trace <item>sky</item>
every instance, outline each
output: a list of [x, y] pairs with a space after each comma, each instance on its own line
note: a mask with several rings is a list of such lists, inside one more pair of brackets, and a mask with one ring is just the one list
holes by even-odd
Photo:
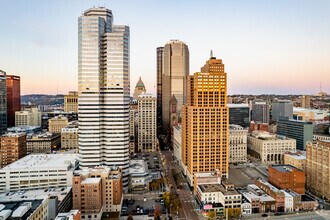
[[99, 1], [86, 0], [0, 0], [0, 69], [10, 74], [21, 76], [21, 94], [65, 94], [69, 91], [77, 90], [78, 68], [78, 18], [87, 8], [101, 6], [112, 9], [115, 24], [125, 24], [130, 26], [130, 53], [131, 91], [132, 93], [140, 75], [148, 92], [156, 93], [156, 48], [165, 45], [170, 39], [179, 39], [188, 45], [190, 53], [190, 74], [199, 71], [209, 57], [211, 49], [216, 57], [223, 60], [228, 78], [228, 94], [314, 94], [320, 91], [320, 83], [322, 83], [322, 91], [330, 93], [330, 0], [324, 0], [222, 0], [162, 0], [105, 0]]

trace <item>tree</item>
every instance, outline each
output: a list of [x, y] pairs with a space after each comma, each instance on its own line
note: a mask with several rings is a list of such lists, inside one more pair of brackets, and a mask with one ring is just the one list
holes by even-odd
[[238, 219], [241, 214], [241, 209], [239, 208], [228, 208], [227, 210], [229, 220], [231, 218]]
[[216, 216], [216, 212], [212, 211], [211, 211], [207, 213], [207, 217], [210, 219], [212, 219]]
[[130, 213], [127, 218], [127, 220], [133, 220], [133, 217]]

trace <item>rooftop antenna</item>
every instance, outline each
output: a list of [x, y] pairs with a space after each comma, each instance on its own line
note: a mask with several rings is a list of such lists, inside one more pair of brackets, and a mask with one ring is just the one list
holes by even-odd
[[212, 59], [213, 55], [213, 50], [211, 50], [210, 52], [210, 56]]

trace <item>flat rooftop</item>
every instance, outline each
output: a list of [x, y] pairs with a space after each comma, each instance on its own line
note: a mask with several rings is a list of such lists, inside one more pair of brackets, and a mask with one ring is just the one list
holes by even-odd
[[1, 169], [2, 171], [11, 170], [22, 170], [31, 168], [45, 170], [45, 169], [54, 168], [64, 168], [71, 169], [71, 165], [76, 163], [78, 159], [78, 154], [32, 154], [24, 157], [6, 166]]
[[97, 184], [101, 182], [101, 178], [85, 178], [81, 183], [82, 185], [87, 184]]
[[247, 104], [227, 104], [227, 107], [232, 108], [249, 108], [249, 105]]
[[275, 169], [280, 172], [287, 172], [298, 171], [302, 171], [298, 169], [293, 166], [289, 165], [271, 165], [269, 166]]
[[225, 195], [240, 195], [236, 190], [231, 188], [226, 190], [221, 184], [199, 184], [198, 186], [203, 193], [216, 192], [221, 192]]
[[27, 134], [23, 132], [24, 133], [16, 133], [8, 132], [10, 133], [6, 133], [0, 136], [1, 137], [15, 137], [15, 138], [24, 136]]
[[[39, 200], [34, 200], [16, 201], [0, 202], [0, 205], [4, 205], [6, 207], [2, 210], [3, 214], [5, 212], [9, 212], [10, 211], [10, 214], [8, 219], [28, 219], [31, 214], [43, 203], [43, 199], [37, 199]], [[28, 209], [26, 213], [24, 213], [23, 208], [27, 202], [31, 204], [31, 208]], [[19, 217], [13, 215], [18, 215], [23, 215]], [[5, 211], [8, 210], [10, 210], [9, 211]]]
[[15, 192], [9, 192], [0, 194], [0, 205], [2, 202], [17, 201], [30, 200], [41, 199], [41, 200], [46, 198], [49, 196], [57, 196], [60, 203], [68, 194], [69, 194], [72, 188], [70, 187], [63, 187], [61, 188], [52, 188], [36, 190], [22, 190]]

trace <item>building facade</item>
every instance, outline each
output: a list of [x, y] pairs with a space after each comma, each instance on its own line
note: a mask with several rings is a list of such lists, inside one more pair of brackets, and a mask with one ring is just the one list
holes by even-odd
[[287, 117], [290, 119], [294, 118], [293, 117], [293, 102], [289, 100], [279, 100], [277, 101], [273, 101], [272, 104], [272, 121], [278, 121], [279, 119], [279, 117]]
[[217, 59], [212, 56], [201, 69], [201, 73], [198, 72], [191, 76], [189, 76], [188, 85], [187, 105], [184, 105], [182, 112], [182, 160], [184, 165], [187, 166], [187, 175], [192, 185], [194, 173], [205, 172], [212, 172], [217, 170], [221, 173], [222, 177], [228, 177], [228, 164], [229, 154], [228, 150], [229, 142], [229, 121], [228, 117], [229, 111], [227, 105], [227, 74], [224, 69], [224, 65], [221, 59]]
[[298, 169], [305, 171], [306, 171], [306, 153], [301, 151], [296, 151], [298, 152], [286, 152], [283, 156], [283, 164], [287, 164], [297, 168]]
[[36, 107], [32, 107], [22, 111], [16, 111], [15, 114], [15, 127], [22, 126], [41, 126], [41, 120], [42, 120], [41, 116], [41, 112]]
[[7, 126], [10, 127], [14, 127], [15, 125], [15, 112], [21, 110], [21, 102], [20, 83], [20, 76], [8, 75], [6, 76], [7, 94]]
[[229, 108], [229, 124], [232, 124], [239, 125], [245, 128], [245, 127], [249, 127], [250, 121], [250, 109], [248, 104], [227, 104], [227, 105]]
[[61, 133], [62, 129], [66, 127], [68, 124], [68, 118], [63, 116], [57, 116], [48, 120], [48, 131], [52, 133]]
[[177, 40], [171, 40], [165, 45], [163, 49], [162, 59], [162, 74], [161, 87], [162, 115], [163, 133], [170, 137], [172, 128], [171, 127], [171, 112], [173, 112], [173, 109], [171, 109], [171, 101], [173, 95], [178, 102], [177, 107], [178, 116], [180, 119], [182, 105], [186, 104], [187, 90], [186, 86], [187, 84], [187, 78], [189, 74], [189, 51], [187, 45], [181, 41]]
[[270, 165], [268, 168], [268, 181], [276, 187], [280, 188], [281, 189], [288, 189], [292, 190], [297, 193], [301, 194], [305, 194], [305, 172], [294, 167], [290, 165]]
[[26, 156], [27, 152], [26, 138], [26, 134], [24, 133], [7, 133], [1, 136], [0, 137], [0, 167], [3, 167], [8, 165], [20, 159], [25, 156]]
[[35, 155], [29, 155], [0, 169], [0, 192], [10, 192], [22, 190], [33, 189], [46, 189], [52, 187], [63, 187], [72, 186], [72, 181], [73, 171], [78, 168], [78, 155], [74, 154], [39, 154]]
[[318, 141], [316, 142], [307, 142], [306, 155], [306, 185], [308, 189], [317, 195], [322, 197], [328, 201], [330, 201], [330, 142], [322, 141]]
[[156, 151], [157, 147], [157, 135], [156, 133], [157, 129], [156, 116], [157, 118], [156, 111], [156, 106], [157, 102], [156, 97], [155, 98], [152, 94], [146, 93], [144, 93], [138, 96], [138, 121], [139, 119], [138, 126], [138, 151], [141, 152], [152, 152]]
[[162, 134], [163, 130], [163, 127], [162, 122], [163, 124], [162, 117], [162, 77], [163, 73], [162, 72], [163, 66], [162, 61], [163, 63], [163, 53], [164, 47], [157, 47], [156, 52], [156, 63], [157, 81], [157, 133], [158, 135]]
[[270, 117], [270, 107], [267, 101], [259, 100], [254, 100], [252, 101], [251, 114], [251, 120], [257, 122], [265, 123], [269, 123]]
[[112, 11], [103, 7], [87, 9], [78, 20], [79, 25], [78, 46], [78, 103], [79, 125], [79, 141], [80, 167], [93, 167], [101, 165], [114, 166], [119, 166], [123, 168], [123, 174], [124, 186], [127, 187], [128, 183], [129, 153], [129, 117], [130, 95], [130, 74], [129, 70], [130, 62], [129, 56], [130, 52], [129, 45], [129, 27], [124, 25], [114, 25]]
[[64, 111], [67, 112], [73, 112], [77, 113], [78, 111], [78, 92], [76, 91], [69, 91], [69, 94], [65, 95], [64, 96]]
[[7, 128], [7, 98], [6, 79], [6, 72], [0, 70], [0, 135], [4, 134], [6, 132]]
[[242, 126], [236, 125], [229, 125], [229, 163], [245, 163], [247, 160], [247, 136], [248, 130], [243, 128]]
[[308, 141], [312, 141], [313, 137], [313, 124], [310, 122], [298, 121], [294, 120], [290, 120], [287, 118], [280, 118], [277, 125], [277, 133], [284, 136], [295, 139], [297, 145], [297, 149], [302, 150], [306, 150], [306, 142]]
[[79, 133], [78, 125], [73, 123], [74, 124], [70, 124], [64, 128], [62, 128], [61, 135], [61, 149], [77, 149], [79, 148], [78, 139], [78, 131]]
[[316, 109], [297, 108], [293, 108], [293, 119], [296, 120], [305, 121], [318, 122], [323, 122], [326, 118], [328, 114], [328, 110]]
[[44, 153], [49, 154], [53, 151], [51, 150], [57, 149], [60, 147], [61, 143], [61, 135], [57, 133], [53, 133], [45, 132], [44, 133], [30, 134], [27, 135], [27, 152], [32, 153]]
[[139, 80], [136, 85], [134, 91], [133, 95], [133, 99], [137, 100], [139, 95], [141, 95], [141, 94], [146, 92], [145, 86], [140, 76], [139, 79]]
[[254, 132], [248, 136], [247, 141], [249, 155], [261, 160], [262, 163], [268, 163], [272, 164], [274, 163], [281, 164], [283, 160], [283, 154], [289, 151], [296, 151], [296, 140], [282, 136], [270, 134], [267, 132]]
[[101, 166], [102, 167], [97, 167], [75, 171], [74, 175], [72, 178], [73, 202], [73, 209], [79, 209], [81, 212], [82, 218], [87, 219], [101, 219], [102, 213], [105, 212], [119, 212], [121, 209], [121, 205], [123, 198], [123, 194], [122, 175], [121, 171], [118, 167], [114, 167], [110, 168]]

